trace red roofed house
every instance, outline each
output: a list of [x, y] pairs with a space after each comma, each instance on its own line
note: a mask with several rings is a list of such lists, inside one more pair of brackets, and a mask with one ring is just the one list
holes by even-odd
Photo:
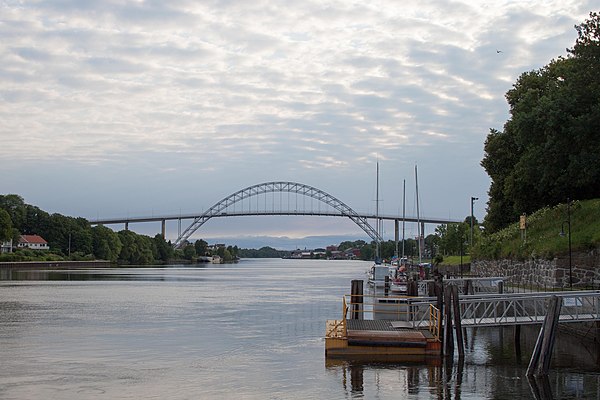
[[21, 235], [18, 244], [18, 248], [28, 248], [34, 250], [49, 250], [48, 242], [38, 235]]

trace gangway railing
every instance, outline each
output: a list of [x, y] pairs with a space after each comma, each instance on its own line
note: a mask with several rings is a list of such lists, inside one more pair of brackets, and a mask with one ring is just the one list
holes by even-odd
[[[550, 292], [495, 294], [480, 293], [473, 295], [465, 295], [460, 297], [459, 303], [462, 327], [504, 326], [513, 325], [542, 324], [548, 309], [547, 303], [551, 296], [558, 296], [562, 302], [561, 313], [559, 317], [559, 323], [571, 323], [591, 321], [600, 321], [600, 291], [568, 291], [566, 292]], [[431, 307], [436, 304], [438, 298], [428, 297], [416, 297], [394, 296], [365, 295], [359, 305], [361, 318], [400, 320], [406, 326], [422, 329], [429, 329], [432, 323]], [[354, 306], [349, 302], [350, 307], [344, 309], [344, 319], [348, 311]]]
[[548, 311], [548, 301], [552, 295], [560, 298], [562, 302], [561, 312], [558, 321], [563, 323], [574, 322], [600, 321], [600, 291], [569, 291], [567, 292], [552, 292], [479, 296], [463, 296], [459, 301], [461, 312], [461, 323], [463, 327], [541, 324], [544, 320]]
[[[470, 281], [472, 286], [473, 293], [498, 293], [498, 284], [505, 281], [505, 277], [464, 277], [462, 278], [443, 278], [443, 285], [456, 285], [458, 289], [459, 294], [464, 294], [465, 282]], [[418, 280], [418, 291], [420, 295], [426, 295], [428, 292], [429, 285], [433, 284], [435, 281], [431, 279], [426, 280]]]

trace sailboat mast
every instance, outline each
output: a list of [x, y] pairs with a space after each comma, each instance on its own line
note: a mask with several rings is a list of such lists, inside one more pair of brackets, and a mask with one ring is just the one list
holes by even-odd
[[406, 185], [406, 181], [404, 178], [403, 183], [403, 210], [402, 231], [402, 258], [404, 258], [405, 254], [405, 203], [405, 197]]
[[418, 248], [419, 259], [419, 263], [420, 265], [422, 261], [421, 246], [421, 234], [422, 236], [420, 219], [419, 200], [418, 182], [417, 165], [415, 165], [415, 166], [415, 172], [416, 194], [416, 205], [417, 213], [418, 235], [418, 242], [417, 240]]
[[378, 237], [376, 241], [376, 259], [380, 259], [380, 247], [379, 238], [381, 234], [380, 230], [381, 231], [379, 215], [379, 163], [377, 160], [376, 173], [376, 226]]

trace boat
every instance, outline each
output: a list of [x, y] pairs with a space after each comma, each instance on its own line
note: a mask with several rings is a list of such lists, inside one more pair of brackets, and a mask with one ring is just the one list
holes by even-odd
[[400, 272], [395, 278], [391, 280], [390, 285], [390, 291], [395, 294], [402, 295], [408, 295], [408, 278], [405, 272]]
[[379, 263], [375, 263], [368, 272], [368, 284], [375, 287], [384, 287], [386, 282], [386, 276], [388, 281], [390, 276], [390, 269], [388, 265]]
[[407, 272], [408, 260], [405, 256], [399, 259], [396, 256], [392, 261], [392, 265], [393, 267], [390, 271], [390, 291], [395, 294], [404, 295], [408, 295], [408, 277]]

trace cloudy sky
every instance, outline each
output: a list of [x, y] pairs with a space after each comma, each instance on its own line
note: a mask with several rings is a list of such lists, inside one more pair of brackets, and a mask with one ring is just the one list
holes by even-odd
[[[286, 1], [282, 0], [144, 1], [17, 1], [5, 0], [0, 2], [0, 194], [15, 193], [46, 211], [88, 218], [198, 212], [246, 186], [275, 180], [300, 182], [322, 189], [360, 212], [375, 210], [375, 161], [380, 163], [380, 210], [386, 214], [401, 212], [403, 179], [407, 182], [407, 214], [415, 214], [414, 168], [417, 164], [421, 216], [462, 219], [470, 213], [470, 196], [480, 197], [474, 208], [477, 219], [484, 219], [489, 179], [480, 165], [485, 137], [491, 128], [501, 129], [509, 114], [504, 95], [522, 72], [542, 67], [571, 48], [577, 35], [574, 27], [593, 11], [591, 0], [400, 1]], [[301, 237], [308, 235], [363, 234], [350, 222], [336, 218], [250, 217], [217, 219], [206, 224], [200, 236], [263, 235]], [[178, 227], [169, 225], [169, 236], [174, 239]]]

